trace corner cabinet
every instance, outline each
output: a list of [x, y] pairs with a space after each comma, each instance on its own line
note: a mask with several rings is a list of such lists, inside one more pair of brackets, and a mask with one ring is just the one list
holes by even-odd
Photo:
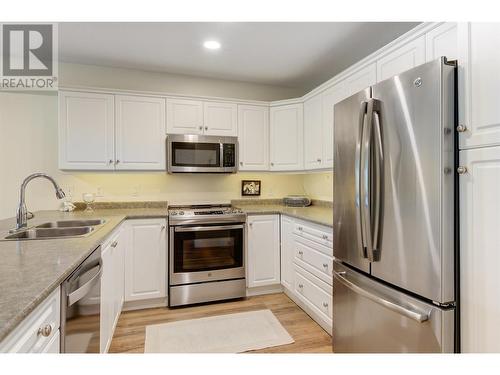
[[303, 155], [303, 103], [282, 105], [271, 107], [270, 112], [270, 171], [301, 170], [304, 168]]
[[59, 96], [59, 168], [69, 170], [165, 170], [165, 99], [155, 97], [116, 95], [85, 92], [60, 91]]
[[252, 215], [247, 217], [247, 282], [249, 288], [276, 285], [280, 285], [280, 238], [279, 215]]
[[132, 301], [165, 298], [167, 294], [167, 240], [166, 219], [161, 218], [159, 219], [143, 219], [127, 220], [125, 224], [127, 229], [127, 247], [125, 253], [125, 301]]
[[246, 105], [238, 105], [238, 127], [239, 149], [239, 170], [244, 171], [265, 171], [269, 170], [269, 108], [264, 106]]
[[459, 23], [458, 27], [459, 49], [459, 101], [459, 121], [463, 128], [459, 138], [459, 147], [463, 149], [486, 146], [493, 146], [500, 145], [500, 107], [498, 103], [498, 88], [500, 84], [500, 77], [497, 70], [500, 65], [500, 51], [497, 47], [500, 43], [500, 23], [484, 23]]
[[115, 125], [114, 96], [106, 94], [60, 91], [59, 98], [59, 169], [88, 170], [114, 170], [115, 152]]
[[500, 262], [500, 237], [498, 233], [500, 218], [500, 197], [498, 193], [498, 187], [500, 183], [500, 146], [460, 151], [460, 165], [467, 168], [467, 172], [459, 176], [460, 190], [460, 250], [461, 338], [461, 348], [463, 352], [493, 352], [498, 353], [500, 349], [500, 327], [498, 320], [500, 309], [500, 301], [497, 297], [500, 293], [500, 278], [498, 274], [498, 266]]

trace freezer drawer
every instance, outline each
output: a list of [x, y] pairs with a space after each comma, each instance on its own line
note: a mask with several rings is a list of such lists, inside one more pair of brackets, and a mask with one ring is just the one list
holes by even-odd
[[334, 261], [333, 302], [333, 351], [337, 353], [446, 353], [454, 351], [454, 309], [443, 309], [423, 302], [386, 286], [364, 275]]

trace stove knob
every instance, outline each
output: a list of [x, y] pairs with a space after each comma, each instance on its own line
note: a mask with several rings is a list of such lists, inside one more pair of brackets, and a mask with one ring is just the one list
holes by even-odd
[[173, 216], [177, 215], [177, 212], [176, 211], [172, 211], [171, 210], [170, 215]]
[[180, 211], [179, 213], [180, 215], [184, 215], [184, 211]]

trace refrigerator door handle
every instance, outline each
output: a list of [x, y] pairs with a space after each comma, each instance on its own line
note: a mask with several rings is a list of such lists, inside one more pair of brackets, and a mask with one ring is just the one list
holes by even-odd
[[365, 230], [362, 217], [362, 207], [361, 184], [361, 146], [366, 123], [366, 114], [368, 103], [364, 101], [360, 104], [359, 117], [359, 135], [356, 143], [355, 162], [355, 202], [356, 208], [355, 212], [356, 216], [356, 229], [358, 240], [360, 255], [363, 258], [367, 258], [365, 241], [364, 240], [364, 236]]
[[346, 278], [347, 273], [345, 271], [339, 272], [334, 271], [333, 274], [336, 279], [345, 286], [353, 291], [358, 294], [369, 299], [374, 302], [387, 308], [397, 313], [421, 323], [426, 322], [429, 318], [430, 312], [423, 313], [418, 311], [415, 311], [388, 300], [363, 289]]
[[370, 100], [367, 105], [367, 111], [366, 120], [364, 124], [361, 140], [361, 162], [360, 179], [361, 201], [361, 219], [364, 243], [367, 256], [371, 263], [373, 260], [373, 245], [371, 204], [372, 204], [371, 174], [372, 154], [372, 135], [373, 115], [370, 111], [372, 106], [372, 100]]
[[373, 158], [373, 169], [370, 173], [371, 177], [371, 187], [373, 187], [370, 217], [373, 222], [372, 237], [372, 244], [371, 251], [368, 255], [371, 261], [376, 261], [380, 259], [380, 252], [379, 243], [381, 231], [381, 221], [383, 202], [382, 203], [383, 195], [384, 157], [382, 139], [381, 126], [379, 113], [380, 111], [380, 102], [376, 99], [371, 99], [368, 105], [367, 111], [369, 120], [372, 121], [372, 127], [373, 137], [371, 147], [370, 145]]

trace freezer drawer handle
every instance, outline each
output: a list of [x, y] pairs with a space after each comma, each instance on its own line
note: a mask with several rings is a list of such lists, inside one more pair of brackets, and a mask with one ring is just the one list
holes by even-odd
[[365, 297], [391, 310], [407, 317], [421, 323], [427, 321], [429, 318], [429, 313], [423, 313], [411, 310], [373, 294], [361, 288], [345, 278], [346, 272], [334, 272], [334, 277], [340, 282], [347, 287], [352, 290], [356, 293]]

